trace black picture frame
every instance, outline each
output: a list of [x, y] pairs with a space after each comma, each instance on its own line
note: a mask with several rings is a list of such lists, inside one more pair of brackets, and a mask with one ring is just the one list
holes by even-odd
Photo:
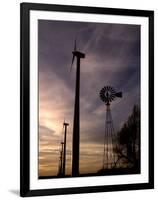
[[[20, 195], [23, 197], [33, 196], [54, 195], [66, 194], [85, 193], [99, 192], [118, 191], [128, 190], [149, 189], [154, 189], [154, 11], [142, 10], [119, 9], [111, 8], [87, 7], [78, 6], [60, 5], [43, 4], [27, 3], [21, 3], [20, 8], [21, 31], [20, 38], [21, 46], [20, 50], [21, 52], [21, 56], [20, 61], [21, 69], [20, 92], [21, 94], [20, 99], [20, 133], [21, 131], [20, 140]], [[80, 187], [68, 188], [48, 189], [44, 189], [30, 190], [30, 166], [29, 168], [30, 161], [30, 137], [29, 133], [30, 121], [30, 60], [30, 38], [29, 34], [30, 26], [30, 10], [50, 11], [69, 12], [80, 13], [105, 14], [115, 15], [132, 16], [147, 17], [149, 20], [149, 81], [148, 85], [149, 89], [149, 114], [148, 118], [149, 124], [149, 131], [148, 129], [149, 137], [149, 181], [146, 183], [126, 184], [114, 185], [98, 186], [94, 186]]]

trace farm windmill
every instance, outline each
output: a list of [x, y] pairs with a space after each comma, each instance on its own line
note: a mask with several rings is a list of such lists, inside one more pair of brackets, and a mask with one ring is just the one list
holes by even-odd
[[80, 95], [80, 60], [84, 58], [85, 58], [85, 54], [79, 51], [77, 51], [76, 42], [76, 40], [75, 39], [74, 49], [72, 53], [73, 54], [71, 66], [70, 71], [71, 71], [75, 58], [75, 56], [77, 61], [76, 64], [76, 80], [75, 97], [74, 114], [73, 132], [73, 136], [72, 153], [72, 176], [78, 176], [79, 174], [79, 152], [80, 134], [80, 101], [79, 103]]
[[103, 169], [107, 168], [105, 169], [112, 168], [114, 165], [115, 167], [115, 152], [113, 151], [114, 147], [114, 129], [112, 117], [111, 113], [110, 104], [116, 97], [121, 98], [122, 96], [122, 92], [116, 92], [114, 88], [110, 86], [104, 86], [100, 91], [100, 99], [105, 103], [106, 107], [106, 115], [105, 128], [104, 143], [103, 160]]

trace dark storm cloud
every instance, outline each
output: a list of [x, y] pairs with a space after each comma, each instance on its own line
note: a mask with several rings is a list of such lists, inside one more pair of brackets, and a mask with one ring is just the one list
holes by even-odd
[[[84, 23], [51, 21], [39, 20], [39, 67], [40, 71], [45, 71], [48, 73], [56, 73], [65, 83], [72, 90], [72, 82], [67, 78], [70, 66], [72, 54], [71, 54], [75, 37], [77, 36], [78, 45], [80, 49], [85, 49], [86, 57], [95, 55], [95, 59], [97, 60], [98, 70], [102, 64], [102, 68], [107, 69], [105, 73], [109, 76], [111, 76], [112, 72], [114, 77], [111, 77], [111, 83], [109, 84], [114, 84], [114, 86], [121, 89], [127, 85], [126, 83], [129, 77], [133, 78], [131, 72], [138, 76], [139, 68], [139, 57], [140, 39], [139, 26], [126, 25], [106, 24]], [[105, 74], [101, 72], [99, 75], [100, 82], [104, 81]], [[117, 70], [118, 66], [121, 68]], [[85, 68], [87, 66], [82, 66]], [[126, 88], [127, 90], [130, 88]]]

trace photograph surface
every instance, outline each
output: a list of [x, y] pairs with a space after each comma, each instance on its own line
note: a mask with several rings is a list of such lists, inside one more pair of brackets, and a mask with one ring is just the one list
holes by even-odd
[[50, 20], [38, 19], [38, 100], [39, 98], [38, 113], [38, 179], [44, 179], [74, 177], [97, 176], [136, 174], [140, 174], [140, 161], [141, 149], [140, 140], [141, 136], [140, 127], [141, 118], [140, 113], [141, 92], [140, 67], [141, 37], [140, 33], [141, 29], [141, 25], [129, 24], [107, 23], [81, 22]]

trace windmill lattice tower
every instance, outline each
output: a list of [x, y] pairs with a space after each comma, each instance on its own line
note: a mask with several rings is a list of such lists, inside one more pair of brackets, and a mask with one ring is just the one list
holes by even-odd
[[104, 86], [100, 91], [100, 99], [105, 103], [106, 107], [106, 112], [105, 129], [104, 142], [103, 159], [103, 169], [109, 169], [115, 167], [116, 161], [116, 156], [117, 156], [114, 150], [116, 144], [115, 137], [115, 133], [114, 128], [111, 111], [110, 106], [111, 102], [117, 97], [122, 97], [122, 92], [116, 92], [114, 88], [110, 86]]

